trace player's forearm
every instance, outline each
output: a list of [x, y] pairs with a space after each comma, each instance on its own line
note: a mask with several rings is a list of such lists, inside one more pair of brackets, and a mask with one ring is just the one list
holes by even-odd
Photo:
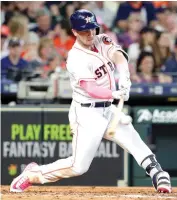
[[112, 58], [114, 63], [115, 63], [116, 66], [118, 71], [120, 74], [121, 77], [123, 75], [130, 76], [129, 70], [128, 63], [122, 52], [118, 51], [114, 53]]
[[83, 88], [91, 97], [101, 99], [110, 99], [114, 98], [112, 96], [112, 91], [110, 89], [104, 88], [100, 86], [97, 85], [96, 82], [90, 81], [81, 81], [80, 84], [81, 88]]

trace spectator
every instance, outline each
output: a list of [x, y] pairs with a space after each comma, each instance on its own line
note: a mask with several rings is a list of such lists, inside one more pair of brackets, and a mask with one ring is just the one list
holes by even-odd
[[[64, 19], [64, 17], [61, 13], [60, 11], [60, 7], [62, 7], [64, 2], [65, 5], [65, 2], [57, 1], [45, 1], [45, 6], [49, 9], [51, 17], [52, 25], [53, 26], [54, 26], [63, 19]], [[66, 3], [67, 5], [67, 2]]]
[[72, 15], [75, 10], [75, 8], [73, 4], [70, 3], [66, 5], [65, 10], [65, 19], [69, 21], [69, 19], [71, 15], [71, 13]]
[[161, 68], [161, 72], [166, 73], [175, 73], [173, 74], [177, 75], [177, 38], [176, 38], [174, 50], [174, 53], [166, 60], [164, 64]]
[[100, 26], [100, 33], [103, 33], [108, 35], [114, 42], [118, 43], [118, 38], [116, 33], [112, 31], [111, 30], [103, 21], [100, 17], [97, 17], [97, 21]]
[[130, 13], [134, 12], [138, 13], [137, 12], [141, 14], [141, 18], [143, 21], [145, 26], [146, 25], [152, 25], [152, 26], [156, 24], [155, 10], [153, 4], [150, 2], [132, 1], [127, 1], [129, 2], [125, 2], [121, 3], [118, 9], [115, 21], [116, 25], [120, 31], [121, 32], [127, 31], [128, 23], [127, 25], [127, 20], [130, 14]]
[[16, 1], [14, 2], [15, 6], [15, 12], [22, 15], [26, 15], [28, 6], [28, 2], [24, 1]]
[[62, 57], [66, 59], [67, 57], [68, 52], [72, 47], [75, 41], [74, 36], [73, 38], [72, 33], [70, 28], [70, 24], [66, 20], [62, 20], [59, 24], [60, 27], [59, 36], [56, 36], [54, 39], [54, 44], [58, 52]]
[[156, 10], [157, 9], [163, 7], [168, 7], [169, 6], [169, 2], [167, 1], [154, 1], [152, 2]]
[[175, 39], [177, 36], [177, 15], [176, 13], [172, 13], [171, 11], [167, 17], [167, 27], [166, 27], [168, 34], [169, 32], [171, 43], [171, 50], [173, 50], [174, 42], [175, 44]]
[[114, 13], [112, 13], [112, 11], [107, 7], [105, 7], [105, 2], [103, 1], [96, 1], [94, 5], [95, 5], [93, 9], [92, 10], [93, 12], [96, 16], [101, 18], [106, 26], [110, 28], [112, 27], [112, 25], [115, 15], [114, 17]]
[[140, 32], [140, 38], [139, 42], [135, 43], [133, 43], [129, 46], [128, 51], [129, 58], [130, 62], [130, 69], [133, 73], [134, 69], [136, 72], [136, 63], [140, 53], [143, 51], [153, 52], [154, 55], [155, 53], [155, 60], [160, 60], [160, 55], [158, 59], [159, 51], [158, 46], [156, 42], [156, 31], [153, 29], [149, 27], [144, 27]]
[[54, 4], [50, 6], [50, 10], [52, 19], [52, 24], [54, 24], [55, 25], [63, 19], [65, 18], [60, 14], [60, 13], [58, 5]]
[[69, 21], [69, 19], [72, 13], [75, 11], [76, 7], [78, 7], [80, 3], [81, 2], [76, 1], [70, 2], [72, 1], [61, 1], [59, 6], [59, 10], [60, 14], [62, 17], [62, 19], [65, 19]]
[[36, 33], [32, 32], [29, 32], [26, 44], [25, 43], [24, 50], [22, 56], [23, 58], [29, 62], [30, 66], [34, 69], [41, 66], [42, 64], [38, 54], [39, 41], [40, 41], [39, 37]]
[[48, 60], [49, 57], [55, 49], [55, 47], [54, 47], [52, 39], [46, 38], [48, 37], [44, 37], [40, 39], [38, 50], [38, 54], [41, 62], [42, 63], [45, 65]]
[[69, 20], [70, 15], [71, 15], [79, 4], [81, 2], [76, 1], [70, 2], [72, 1], [62, 1], [60, 2], [59, 11], [61, 15], [62, 15], [64, 19]]
[[158, 22], [155, 26], [154, 28], [159, 31], [164, 32], [162, 31], [166, 31], [167, 23], [167, 19], [169, 12], [167, 8], [168, 7], [160, 7], [156, 8], [156, 14], [157, 22]]
[[149, 52], [142, 52], [139, 57], [137, 61], [137, 69], [138, 75], [136, 76], [132, 76], [131, 78], [133, 82], [144, 83], [153, 83], [157, 82], [164, 83], [170, 83], [172, 82], [172, 78], [169, 76], [162, 74], [155, 74], [155, 60], [153, 54]]
[[78, 9], [82, 9], [91, 10], [91, 3], [93, 2], [85, 1], [80, 1], [78, 7]]
[[10, 33], [10, 37], [16, 37], [24, 41], [26, 41], [27, 37], [28, 29], [28, 18], [26, 16], [22, 15], [15, 15], [9, 22], [8, 27], [9, 25]]
[[168, 8], [172, 13], [176, 14], [177, 12], [177, 1], [169, 1], [168, 4]]
[[134, 76], [134, 74], [131, 78], [133, 82], [137, 82], [141, 83], [142, 82], [146, 83], [151, 82], [156, 82], [158, 81], [156, 77], [153, 77], [153, 73], [155, 72], [155, 61], [152, 53], [148, 52], [141, 52], [137, 61], [137, 74], [139, 75]]
[[140, 31], [143, 27], [143, 23], [141, 19], [141, 17], [139, 13], [131, 13], [129, 16], [127, 22], [128, 20], [128, 29], [127, 31], [123, 33], [119, 33], [118, 35], [118, 39], [119, 43], [126, 52], [130, 44], [139, 42], [140, 34], [139, 36]]
[[36, 12], [41, 9], [44, 5], [44, 1], [29, 1], [28, 4], [28, 6], [26, 14], [29, 20], [29, 28], [31, 29], [36, 27], [37, 26], [36, 21]]
[[35, 32], [37, 33], [39, 37], [47, 36], [53, 28], [53, 26], [51, 22], [51, 18], [49, 10], [47, 8], [43, 8], [39, 9], [36, 13], [36, 15], [37, 27], [36, 27], [30, 30]]
[[14, 2], [8, 1], [2, 1], [1, 4], [1, 24], [7, 25], [9, 21], [14, 14], [14, 6], [15, 6]]
[[[16, 16], [12, 17], [8, 24], [9, 30], [9, 38], [17, 38], [24, 42], [26, 42], [28, 35], [28, 21], [27, 17], [26, 17], [23, 15], [14, 15]], [[8, 49], [8, 44], [9, 40], [8, 37], [4, 44], [3, 49], [4, 50]]]
[[[155, 29], [161, 32], [168, 32], [170, 34], [171, 44], [174, 45], [175, 39], [177, 36], [177, 16], [175, 11], [177, 11], [177, 3], [171, 2], [165, 2], [161, 1], [163, 2], [154, 2], [156, 11], [156, 15], [158, 20], [157, 26], [156, 24]], [[171, 48], [172, 50], [172, 45]], [[172, 7], [173, 5], [173, 9]]]
[[[9, 55], [5, 57], [1, 60], [1, 68], [2, 78], [9, 78], [9, 73], [11, 75], [13, 75], [9, 72], [15, 72], [15, 74], [18, 73], [24, 69], [28, 67], [28, 62], [23, 59], [20, 58], [21, 53], [22, 49], [22, 42], [17, 38], [13, 38], [9, 40]], [[11, 77], [10, 78], [17, 80], [16, 78], [17, 78], [16, 76], [14, 77], [15, 76]], [[17, 74], [21, 77], [19, 78], [18, 76], [18, 81], [22, 76], [22, 74]]]
[[8, 49], [4, 50], [3, 49], [4, 44], [7, 39], [7, 38], [9, 35], [9, 29], [6, 25], [2, 25], [1, 28], [1, 58], [2, 58], [8, 55], [9, 53]]
[[157, 40], [160, 52], [159, 53], [160, 57], [160, 61], [161, 62], [157, 63], [157, 71], [160, 71], [160, 69], [165, 62], [171, 55], [170, 45], [170, 41], [169, 34], [165, 32], [161, 32], [159, 37], [158, 40]]
[[56, 71], [59, 72], [61, 69], [61, 65], [60, 67], [61, 63], [61, 57], [55, 52], [53, 52], [48, 59], [47, 64], [47, 65], [43, 67], [44, 73], [43, 72], [42, 76], [45, 77], [49, 76]]

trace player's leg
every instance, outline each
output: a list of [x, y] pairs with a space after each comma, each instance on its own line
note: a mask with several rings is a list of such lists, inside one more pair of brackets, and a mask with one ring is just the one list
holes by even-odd
[[105, 130], [107, 126], [107, 120], [100, 115], [94, 108], [78, 108], [74, 107], [70, 112], [70, 121], [73, 134], [73, 155], [70, 157], [65, 159], [61, 159], [49, 164], [40, 166], [34, 163], [27, 166], [27, 169], [11, 183], [11, 187], [10, 190], [14, 192], [21, 192], [28, 187], [33, 183], [41, 183], [41, 184], [49, 182], [53, 182], [63, 178], [68, 178], [74, 176], [78, 176], [84, 173], [88, 170], [104, 134]]
[[[96, 152], [103, 137], [105, 130], [107, 126], [107, 120], [100, 115], [99, 113], [94, 111], [95, 108], [79, 108], [77, 111], [77, 116], [75, 116], [76, 110], [70, 116], [71, 127], [74, 134], [73, 139], [73, 155], [66, 159], [57, 160], [56, 162], [46, 165], [40, 167], [44, 178], [44, 182], [51, 182], [52, 178], [55, 182], [56, 176], [58, 179], [65, 178], [82, 175], [83, 173], [87, 172], [93, 159]], [[97, 125], [100, 124], [100, 126]]]
[[116, 132], [113, 136], [105, 135], [105, 138], [109, 140], [113, 141], [133, 155], [133, 156], [139, 165], [145, 169], [147, 174], [152, 178], [153, 184], [156, 189], [161, 192], [171, 192], [171, 188], [170, 179], [168, 173], [163, 171], [160, 165], [157, 161], [154, 154], [152, 152], [148, 147], [142, 140], [139, 135], [137, 131], [136, 131], [131, 123], [127, 125], [123, 124], [119, 124]]

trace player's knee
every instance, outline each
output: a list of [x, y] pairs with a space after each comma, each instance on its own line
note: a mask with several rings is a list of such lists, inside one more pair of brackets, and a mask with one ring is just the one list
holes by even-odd
[[87, 172], [89, 168], [90, 167], [84, 166], [78, 166], [76, 167], [77, 166], [73, 167], [73, 171], [76, 177], [77, 176], [81, 175]]

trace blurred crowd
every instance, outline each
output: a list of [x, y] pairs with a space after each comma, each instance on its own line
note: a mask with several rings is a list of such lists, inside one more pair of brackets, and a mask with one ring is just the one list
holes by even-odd
[[52, 73], [66, 70], [65, 66], [68, 52], [72, 47], [75, 41], [70, 28], [69, 19], [70, 15], [77, 9], [87, 9], [94, 12], [101, 27], [99, 32], [108, 34], [114, 41], [121, 45], [124, 50], [129, 54], [129, 66], [131, 73], [131, 80], [138, 83], [151, 82], [170, 83], [176, 81], [177, 73], [177, 1], [147, 1], [143, 2], [135, 1], [123, 1], [119, 2], [105, 1], [88, 1], [75, 2], [65, 1], [26, 1], [2, 2], [1, 4], [1, 78], [18, 81], [25, 77], [25, 74], [36, 73], [43, 77], [49, 77]]

